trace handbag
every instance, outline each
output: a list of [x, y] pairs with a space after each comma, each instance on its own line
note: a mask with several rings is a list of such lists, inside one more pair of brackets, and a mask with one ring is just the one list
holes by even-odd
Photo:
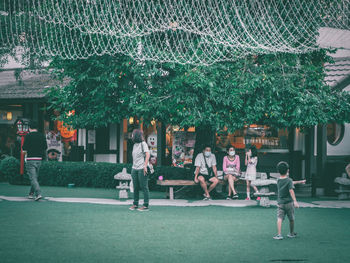
[[[147, 175], [150, 175], [154, 173], [154, 169], [152, 163], [151, 165], [149, 161], [147, 167]], [[142, 152], [144, 156], [144, 161], [146, 157], [146, 155], [145, 151], [144, 153], [143, 142], [141, 142], [141, 146]]]
[[208, 170], [208, 176], [211, 177], [213, 176], [213, 171], [212, 167], [209, 167], [206, 161], [206, 159], [203, 153], [203, 156], [207, 170]]

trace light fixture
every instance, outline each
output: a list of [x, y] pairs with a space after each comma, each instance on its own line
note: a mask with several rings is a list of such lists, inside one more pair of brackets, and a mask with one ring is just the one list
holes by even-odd
[[17, 127], [17, 134], [19, 134], [21, 136], [25, 136], [29, 131], [29, 120], [24, 118], [20, 119], [17, 119], [17, 121], [15, 123]]
[[8, 121], [11, 121], [13, 117], [12, 114], [12, 112], [7, 112], [6, 117]]
[[23, 132], [23, 124], [21, 120], [18, 120], [16, 124], [17, 126], [18, 132], [21, 133]]
[[129, 119], [129, 124], [133, 124], [134, 123], [134, 119], [135, 118], [131, 117]]

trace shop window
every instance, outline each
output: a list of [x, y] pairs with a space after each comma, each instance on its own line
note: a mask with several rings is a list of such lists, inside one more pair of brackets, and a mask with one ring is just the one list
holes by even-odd
[[338, 124], [340, 123], [332, 122], [334, 123], [329, 123], [327, 126], [327, 139], [328, 143], [332, 145], [336, 145], [340, 143], [342, 140], [344, 136], [344, 132], [345, 128], [343, 124]]
[[216, 144], [217, 148], [222, 151], [226, 151], [227, 145], [233, 145], [237, 149], [243, 149], [251, 145], [255, 145], [259, 149], [265, 150], [272, 149], [288, 149], [288, 128], [281, 129], [273, 128], [267, 126], [261, 125], [250, 125], [231, 133], [225, 131], [217, 133], [216, 140]]
[[187, 165], [191, 165], [192, 163], [196, 137], [195, 128], [191, 127], [186, 130], [182, 128], [181, 130], [178, 126], [171, 126], [169, 125], [166, 130], [166, 157], [167, 163], [177, 167], [184, 167]]
[[0, 159], [1, 159], [7, 156], [13, 156], [16, 158], [20, 158], [20, 138], [17, 134], [17, 127], [15, 124], [16, 119], [21, 116], [23, 116], [23, 111], [21, 105], [0, 105]]
[[105, 127], [97, 128], [96, 131], [96, 153], [99, 154], [108, 154], [110, 149], [109, 145], [110, 143], [109, 126]]

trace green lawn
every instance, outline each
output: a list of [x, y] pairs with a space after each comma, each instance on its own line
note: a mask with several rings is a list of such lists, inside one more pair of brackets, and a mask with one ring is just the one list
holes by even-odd
[[[287, 239], [279, 241], [271, 239], [275, 232], [276, 209], [256, 207], [237, 208], [215, 207], [152, 207], [150, 212], [129, 211], [125, 206], [61, 203], [44, 201], [36, 202], [18, 202], [0, 201], [0, 262], [31, 262], [35, 263], [46, 262], [179, 262], [286, 262], [349, 262], [350, 229], [349, 225], [350, 209], [335, 209], [303, 208], [296, 210], [296, 227], [299, 237], [293, 240]], [[105, 190], [101, 192], [96, 189], [88, 189], [96, 197], [106, 197], [111, 190]], [[288, 233], [288, 224], [283, 225], [283, 235]], [[52, 188], [51, 196], [56, 188]], [[0, 194], [4, 194], [1, 189]]]
[[[65, 197], [94, 198], [98, 198], [117, 199], [117, 189], [92, 188], [85, 188], [81, 187], [71, 188], [65, 187], [45, 186], [41, 186], [43, 196], [50, 197]], [[26, 196], [29, 191], [29, 186], [11, 185], [7, 183], [0, 183], [0, 195], [11, 196]], [[310, 197], [298, 197], [297, 195], [298, 200], [304, 202], [311, 203], [312, 201], [333, 200], [337, 200], [337, 197], [325, 197], [327, 198], [317, 197], [312, 198]], [[151, 191], [150, 196], [153, 199], [165, 199], [165, 192], [161, 192]], [[243, 191], [240, 191], [240, 199], [245, 199], [246, 195]], [[190, 201], [193, 200], [197, 200], [202, 197], [198, 195], [198, 198], [189, 197]], [[129, 198], [132, 198], [132, 194], [130, 194]], [[142, 198], [142, 192], [141, 195]]]
[[[50, 197], [59, 197], [94, 198], [98, 198], [117, 199], [117, 189], [92, 188], [85, 188], [81, 187], [71, 188], [65, 187], [45, 186], [41, 186], [43, 196]], [[9, 196], [24, 196], [28, 195], [30, 187], [28, 186], [14, 185], [10, 185], [7, 183], [0, 183], [0, 195]], [[151, 198], [165, 198], [165, 192], [151, 192]]]

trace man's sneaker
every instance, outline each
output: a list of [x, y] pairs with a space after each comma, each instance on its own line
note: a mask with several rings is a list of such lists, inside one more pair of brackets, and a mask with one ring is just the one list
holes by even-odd
[[251, 200], [250, 197], [248, 197], [244, 200]]
[[143, 206], [137, 209], [139, 211], [149, 211], [149, 207]]
[[283, 236], [279, 234], [279, 235], [274, 236], [273, 239], [278, 240], [282, 240], [283, 238]]
[[28, 197], [28, 199], [34, 199], [34, 194], [29, 194]]
[[130, 208], [129, 206], [129, 210], [135, 211], [134, 210], [138, 209], [138, 206], [134, 205], [133, 204]]
[[260, 201], [261, 199], [261, 197], [257, 197], [257, 199], [255, 200]]
[[238, 199], [239, 198], [238, 194], [234, 194], [232, 198], [233, 199]]
[[290, 233], [286, 236], [289, 238], [295, 238], [297, 235], [297, 233]]
[[41, 197], [43, 196], [40, 195], [36, 196], [35, 201], [39, 201], [39, 200], [43, 198]]

